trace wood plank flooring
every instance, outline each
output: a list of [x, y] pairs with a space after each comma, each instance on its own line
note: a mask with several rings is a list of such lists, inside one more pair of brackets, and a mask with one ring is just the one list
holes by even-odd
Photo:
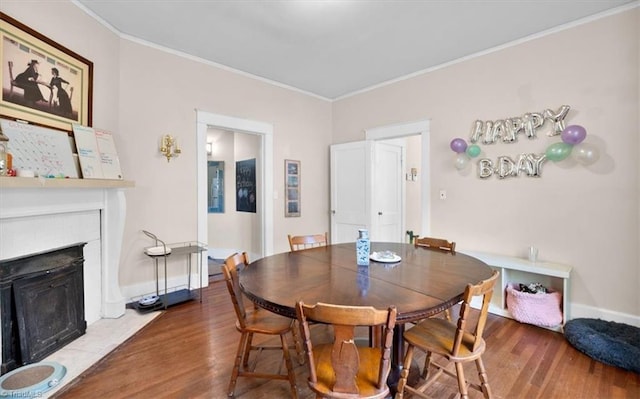
[[[224, 282], [217, 281], [203, 290], [203, 302], [193, 301], [171, 308], [52, 397], [59, 399], [98, 398], [157, 399], [225, 398], [239, 335], [234, 328], [235, 316]], [[596, 399], [625, 398], [640, 399], [640, 375], [594, 361], [571, 347], [561, 334], [490, 314], [485, 335], [488, 349], [483, 358], [489, 374], [490, 384], [495, 398]], [[241, 377], [238, 382], [235, 397], [241, 399], [278, 399], [291, 397], [287, 381], [252, 380]], [[457, 390], [455, 380], [444, 377], [443, 384], [435, 384], [428, 392], [434, 399], [453, 399]], [[307, 366], [295, 363], [299, 396], [305, 399], [315, 397], [306, 386]], [[275, 353], [264, 358], [267, 367], [278, 367], [280, 360]], [[313, 326], [320, 341], [326, 332], [326, 326]], [[472, 390], [470, 398], [482, 398], [480, 393]], [[475, 377], [474, 369], [468, 368], [468, 376]], [[416, 360], [421, 364], [422, 356]]]

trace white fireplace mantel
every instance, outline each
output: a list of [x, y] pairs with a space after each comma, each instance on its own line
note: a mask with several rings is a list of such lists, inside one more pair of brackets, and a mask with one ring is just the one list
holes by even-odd
[[[119, 264], [126, 212], [126, 202], [123, 188], [134, 187], [134, 182], [117, 180], [51, 179], [0, 177], [0, 260], [11, 259], [84, 241], [91, 241], [93, 245], [88, 245], [90, 253], [85, 255], [85, 267], [90, 275], [85, 280], [85, 291], [88, 284], [93, 284], [95, 289], [101, 291], [96, 304], [86, 303], [86, 313], [98, 315], [103, 318], [116, 318], [124, 315], [126, 303], [119, 286]], [[94, 320], [87, 318], [89, 325]], [[100, 264], [86, 264], [87, 261]], [[86, 223], [95, 218], [95, 222]]]

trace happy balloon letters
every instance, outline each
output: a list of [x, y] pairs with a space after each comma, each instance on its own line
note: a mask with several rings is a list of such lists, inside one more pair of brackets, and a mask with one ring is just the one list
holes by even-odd
[[549, 109], [539, 113], [526, 113], [521, 117], [513, 117], [502, 120], [488, 121], [483, 122], [479, 120], [475, 121], [470, 138], [470, 143], [476, 143], [480, 141], [483, 144], [493, 144], [499, 141], [506, 143], [512, 143], [517, 141], [517, 134], [524, 134], [528, 139], [536, 139], [537, 130], [544, 125], [545, 121], [550, 121], [553, 125], [551, 132], [547, 135], [551, 136], [560, 135], [565, 128], [564, 120], [570, 109], [568, 105], [563, 105], [556, 111]]

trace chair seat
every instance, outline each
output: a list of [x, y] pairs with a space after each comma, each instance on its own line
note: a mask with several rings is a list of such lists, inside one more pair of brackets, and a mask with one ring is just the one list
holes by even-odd
[[456, 331], [456, 325], [444, 319], [436, 318], [430, 318], [422, 321], [404, 332], [404, 339], [409, 343], [426, 351], [442, 355], [451, 360], [472, 360], [482, 355], [485, 350], [485, 343], [483, 339], [475, 352], [472, 350], [474, 337], [468, 333], [464, 333], [460, 349], [456, 357], [451, 355], [454, 343], [454, 338]]
[[[273, 314], [266, 311], [261, 311], [257, 310], [252, 312], [247, 313], [245, 322], [246, 324], [245, 331], [250, 332], [271, 335], [279, 335], [285, 333], [291, 329], [293, 324], [294, 320]], [[236, 321], [236, 327], [238, 331], [242, 331], [240, 324]]]
[[[389, 395], [389, 388], [385, 385], [383, 389], [378, 389], [376, 385], [379, 377], [381, 350], [380, 348], [358, 347], [359, 362], [360, 362], [356, 380], [359, 391], [357, 398], [382, 398]], [[335, 383], [335, 372], [331, 366], [332, 344], [322, 344], [313, 347], [313, 354], [317, 369], [317, 383], [310, 384], [310, 388], [321, 395], [331, 395], [332, 398], [337, 394], [331, 390]], [[347, 393], [344, 397], [349, 397]]]

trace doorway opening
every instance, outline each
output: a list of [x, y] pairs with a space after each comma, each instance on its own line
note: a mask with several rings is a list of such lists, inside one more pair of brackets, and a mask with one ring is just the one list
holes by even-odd
[[[254, 140], [256, 149], [255, 154], [255, 174], [257, 191], [255, 214], [250, 215], [255, 217], [255, 225], [251, 226], [252, 234], [251, 244], [239, 243], [238, 247], [229, 244], [229, 248], [248, 252], [253, 259], [257, 259], [273, 253], [273, 196], [268, 194], [273, 193], [273, 128], [271, 124], [200, 111], [197, 111], [197, 207], [197, 233], [198, 241], [209, 243], [209, 231], [219, 226], [210, 226], [209, 220], [208, 181], [208, 170], [207, 137], [209, 133], [218, 131], [231, 132], [236, 138], [241, 137]], [[235, 173], [231, 174], [228, 171], [225, 186], [230, 188], [226, 191], [230, 196], [227, 209], [231, 212], [236, 212], [235, 198], [236, 194]], [[227, 163], [233, 163], [235, 169], [235, 162], [244, 159], [245, 155], [238, 154], [239, 158]], [[208, 285], [208, 276], [203, 275], [203, 286]], [[239, 228], [236, 226], [228, 226], [220, 225], [220, 229]], [[203, 259], [203, 267], [208, 268], [208, 259]], [[211, 254], [216, 257], [220, 254]], [[245, 245], [251, 248], [241, 247]]]
[[430, 120], [426, 119], [419, 121], [383, 126], [365, 130], [365, 139], [379, 142], [383, 142], [405, 137], [410, 143], [407, 147], [407, 152], [405, 160], [408, 159], [420, 165], [416, 167], [411, 163], [404, 162], [405, 174], [413, 174], [412, 169], [416, 168], [415, 177], [406, 178], [407, 182], [411, 181], [418, 182], [417, 189], [410, 184], [407, 185], [404, 197], [404, 211], [406, 220], [418, 220], [418, 231], [408, 223], [409, 230], [421, 235], [429, 235], [430, 229], [430, 171], [429, 164], [430, 142]]

